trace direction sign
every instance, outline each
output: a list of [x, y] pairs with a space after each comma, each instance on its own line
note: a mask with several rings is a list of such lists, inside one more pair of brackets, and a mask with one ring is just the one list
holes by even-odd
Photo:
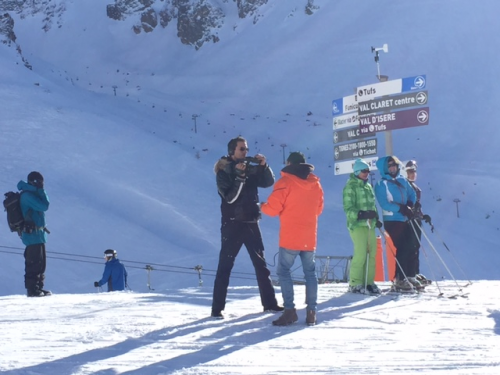
[[423, 108], [418, 108], [383, 114], [368, 115], [359, 119], [360, 123], [360, 129], [362, 134], [370, 132], [378, 132], [418, 126], [428, 125], [429, 121], [429, 107], [421, 107]]
[[335, 143], [339, 143], [356, 140], [357, 139], [366, 138], [375, 136], [375, 132], [361, 133], [359, 126], [354, 127], [340, 130], [335, 130], [333, 134], [333, 142]]
[[334, 160], [341, 160], [350, 159], [369, 156], [377, 154], [377, 138], [365, 140], [339, 145], [334, 147]]
[[357, 98], [358, 102], [363, 102], [371, 100], [378, 97], [389, 95], [397, 94], [405, 92], [423, 90], [426, 85], [426, 78], [425, 74], [420, 76], [410, 77], [377, 83], [364, 86], [357, 88]]
[[358, 110], [358, 106], [357, 102], [356, 95], [352, 95], [337, 99], [332, 101], [332, 115], [334, 116], [338, 116], [347, 113], [354, 112]]
[[[335, 175], [348, 174], [353, 173], [353, 168], [354, 160], [347, 160], [349, 161], [345, 161], [335, 162], [334, 171]], [[369, 157], [365, 158], [362, 159], [370, 166], [370, 171], [377, 170], [376, 166], [376, 162], [378, 159], [377, 155], [373, 157]]]
[[385, 111], [390, 111], [395, 109], [399, 109], [407, 107], [422, 106], [427, 104], [428, 99], [428, 95], [427, 91], [418, 91], [389, 97], [385, 98], [380, 98], [364, 102], [358, 104], [359, 108], [359, 115], [363, 115]]
[[357, 112], [353, 112], [351, 113], [350, 113], [339, 116], [333, 118], [333, 129], [335, 130], [359, 125], [358, 117], [359, 119], [359, 117]]

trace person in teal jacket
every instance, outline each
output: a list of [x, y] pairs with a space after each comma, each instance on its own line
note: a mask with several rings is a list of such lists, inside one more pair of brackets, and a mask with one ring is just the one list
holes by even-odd
[[395, 287], [404, 290], [410, 290], [414, 288], [421, 288], [422, 286], [415, 278], [415, 271], [411, 263], [414, 257], [412, 254], [415, 250], [412, 244], [412, 236], [411, 229], [407, 222], [414, 218], [413, 208], [416, 201], [416, 193], [409, 183], [400, 173], [401, 161], [395, 156], [387, 156], [378, 159], [376, 165], [381, 175], [381, 179], [375, 186], [375, 194], [383, 214], [384, 227], [390, 236], [396, 249], [396, 260], [397, 262], [395, 279]]
[[375, 228], [383, 225], [378, 219], [378, 215], [375, 200], [375, 196], [372, 187], [368, 182], [368, 178], [370, 170], [368, 164], [358, 157], [353, 166], [353, 172], [347, 182], [343, 190], [343, 207], [346, 214], [348, 230], [354, 245], [354, 251], [350, 269], [349, 291], [355, 293], [361, 293], [380, 294], [380, 291], [374, 282], [376, 264], [375, 259], [377, 250]]
[[21, 236], [23, 244], [26, 246], [24, 253], [25, 263], [25, 285], [28, 297], [40, 297], [50, 295], [50, 291], [43, 289], [44, 285], [46, 265], [46, 249], [45, 244], [47, 239], [46, 235], [49, 231], [46, 229], [45, 214], [49, 207], [49, 199], [44, 188], [44, 179], [40, 172], [34, 171], [28, 174], [27, 182], [21, 180], [16, 187], [21, 191], [20, 205], [25, 221], [25, 226]]
[[107, 283], [108, 287], [108, 292], [115, 291], [123, 291], [127, 286], [128, 288], [127, 279], [128, 275], [125, 266], [117, 258], [117, 252], [112, 249], [108, 249], [104, 251], [104, 256], [106, 260], [105, 268], [101, 280], [94, 282], [94, 287], [99, 287]]

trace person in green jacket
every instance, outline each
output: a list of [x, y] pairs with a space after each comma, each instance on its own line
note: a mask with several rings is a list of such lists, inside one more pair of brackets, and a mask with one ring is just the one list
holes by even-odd
[[380, 294], [380, 290], [374, 282], [375, 272], [375, 259], [377, 250], [375, 228], [380, 228], [383, 224], [378, 220], [378, 216], [373, 188], [368, 182], [368, 178], [370, 170], [368, 164], [358, 157], [353, 166], [353, 172], [347, 182], [343, 190], [343, 207], [346, 214], [348, 230], [354, 245], [354, 251], [350, 269], [349, 291], [354, 293], [371, 294]]

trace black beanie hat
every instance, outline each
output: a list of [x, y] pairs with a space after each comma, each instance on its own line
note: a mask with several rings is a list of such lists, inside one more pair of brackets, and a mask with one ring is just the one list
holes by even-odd
[[291, 152], [287, 159], [287, 161], [291, 164], [298, 164], [305, 163], [305, 157], [303, 153], [299, 152]]
[[40, 173], [36, 171], [33, 171], [29, 173], [27, 178], [28, 182], [28, 183], [35, 184], [39, 181], [43, 181], [44, 179], [41, 173]]

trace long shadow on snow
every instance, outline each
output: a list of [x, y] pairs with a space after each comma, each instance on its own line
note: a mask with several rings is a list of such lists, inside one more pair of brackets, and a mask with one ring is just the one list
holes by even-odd
[[[262, 322], [256, 323], [255, 318], [262, 314], [252, 314], [227, 322], [221, 322], [225, 327], [209, 336], [205, 336], [198, 341], [201, 349], [166, 360], [142, 367], [136, 370], [126, 372], [122, 374], [141, 375], [155, 375], [160, 373], [186, 369], [210, 362], [244, 348], [293, 333], [308, 328], [304, 323], [306, 310], [302, 309], [298, 311], [299, 317], [299, 323], [285, 327], [273, 327], [270, 322], [278, 316], [274, 315], [262, 319]], [[375, 298], [367, 297], [364, 302], [361, 296], [355, 296], [351, 300], [352, 293], [343, 295], [318, 304], [318, 322], [343, 318], [343, 314], [381, 305], [392, 300], [388, 298]], [[329, 311], [323, 314], [322, 310], [328, 310], [332, 308], [338, 308], [333, 311]], [[213, 342], [215, 339], [216, 343], [207, 344], [204, 342]], [[247, 323], [238, 324], [250, 319]]]

